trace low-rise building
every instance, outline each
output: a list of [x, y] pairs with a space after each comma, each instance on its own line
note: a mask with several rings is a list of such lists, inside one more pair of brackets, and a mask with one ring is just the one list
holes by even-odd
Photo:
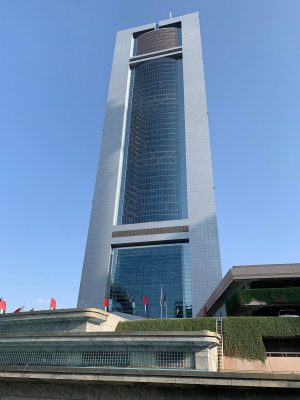
[[227, 273], [207, 300], [205, 304], [198, 313], [198, 316], [224, 316], [224, 306], [226, 306], [227, 315], [232, 316], [300, 316], [300, 263], [297, 264], [280, 264], [237, 266], [232, 267]]

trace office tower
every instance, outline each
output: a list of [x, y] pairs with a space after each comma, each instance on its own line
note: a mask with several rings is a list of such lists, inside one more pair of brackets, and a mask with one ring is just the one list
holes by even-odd
[[101, 307], [104, 296], [110, 297], [110, 311], [117, 311], [143, 316], [147, 312], [148, 316], [178, 317], [196, 315], [199, 310], [221, 279], [221, 271], [214, 196], [206, 100], [198, 12], [151, 24], [118, 32], [115, 48], [104, 125], [98, 171], [78, 301], [78, 307]]

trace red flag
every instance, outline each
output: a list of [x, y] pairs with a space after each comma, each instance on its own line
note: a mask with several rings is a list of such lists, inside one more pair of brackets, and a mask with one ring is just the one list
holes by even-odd
[[145, 311], [145, 318], [148, 318], [148, 298], [145, 294], [143, 297], [143, 303]]
[[143, 305], [146, 306], [148, 305], [148, 298], [145, 294], [143, 297]]
[[0, 314], [1, 314], [5, 313], [6, 309], [6, 303], [1, 297], [0, 302]]
[[51, 298], [50, 301], [50, 308], [51, 310], [55, 310], [56, 308], [56, 300], [53, 298]]
[[21, 307], [17, 308], [14, 312], [14, 313], [18, 313], [22, 311], [23, 311], [24, 305]]
[[109, 300], [107, 296], [105, 296], [103, 300], [103, 305], [104, 307], [108, 307], [109, 305]]

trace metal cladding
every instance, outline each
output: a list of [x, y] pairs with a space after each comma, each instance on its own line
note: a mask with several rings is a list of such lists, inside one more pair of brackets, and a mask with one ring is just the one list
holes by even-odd
[[136, 40], [137, 42], [136, 53], [135, 55], [137, 56], [148, 53], [164, 50], [175, 47], [179, 46], [178, 33], [178, 29], [175, 27], [168, 27], [170, 28], [157, 29], [141, 34]]
[[[214, 197], [207, 110], [198, 13], [194, 13], [118, 32], [115, 49], [102, 138], [101, 150], [78, 302], [78, 307], [99, 307], [106, 295], [109, 299], [109, 311], [149, 317], [188, 317], [196, 314], [221, 279], [221, 269]], [[147, 310], [142, 302], [145, 295], [148, 299]]]

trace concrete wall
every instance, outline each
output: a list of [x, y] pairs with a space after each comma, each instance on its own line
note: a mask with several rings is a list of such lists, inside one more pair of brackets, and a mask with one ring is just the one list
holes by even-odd
[[252, 389], [223, 387], [183, 387], [173, 386], [136, 384], [132, 386], [126, 385], [103, 384], [99, 385], [83, 384], [78, 385], [74, 384], [44, 383], [34, 383], [10, 381], [11, 382], [0, 381], [0, 400], [38, 400], [42, 399], [47, 400], [167, 400], [248, 400], [299, 400], [299, 391], [274, 388], [258, 388]]
[[210, 349], [206, 348], [199, 352], [195, 353], [195, 368], [201, 370], [214, 371], [218, 371], [218, 350], [217, 346], [215, 347]]
[[128, 320], [124, 317], [106, 312], [100, 309], [88, 308], [83, 309], [65, 309], [49, 311], [39, 311], [16, 313], [12, 313], [2, 314], [0, 320], [0, 334], [10, 335], [19, 334], [48, 334], [65, 333], [70, 332], [74, 333], [95, 332], [111, 332], [115, 331], [118, 322]]
[[257, 372], [264, 372], [287, 373], [300, 373], [300, 357], [268, 357], [264, 363], [260, 361], [252, 361], [243, 359], [239, 359], [231, 357], [224, 357], [224, 371]]
[[37, 399], [52, 400], [96, 400], [100, 399], [111, 400], [161, 400], [165, 399], [174, 400], [274, 400], [295, 400], [300, 398], [300, 375], [293, 374], [215, 373], [217, 372], [155, 370], [115, 368], [84, 368], [9, 366], [0, 366], [0, 400], [33, 400]]

